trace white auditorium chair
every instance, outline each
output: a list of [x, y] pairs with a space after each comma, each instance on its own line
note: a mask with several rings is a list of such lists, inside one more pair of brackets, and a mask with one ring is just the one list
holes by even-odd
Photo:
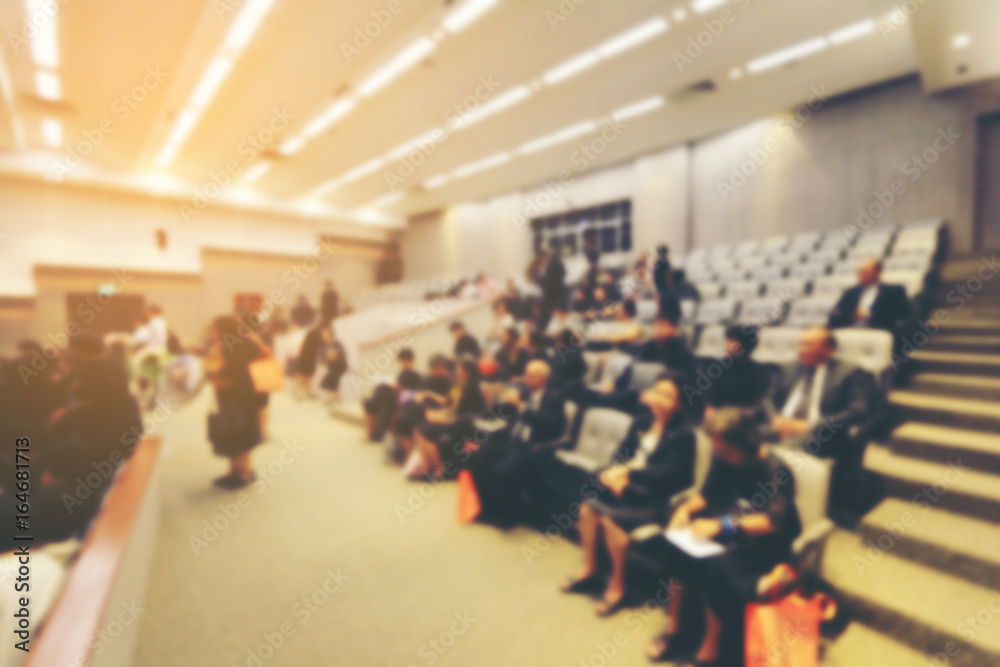
[[770, 257], [770, 266], [781, 267], [790, 270], [802, 265], [803, 261], [807, 259], [812, 250], [807, 251], [803, 249], [790, 248], [788, 251], [782, 254], [777, 254]]
[[658, 378], [668, 370], [667, 366], [658, 362], [642, 362], [636, 361], [631, 366], [631, 373], [629, 378], [628, 389], [632, 391], [642, 392], [653, 386]]
[[926, 275], [933, 268], [933, 258], [931, 255], [913, 254], [906, 254], [899, 256], [895, 254], [883, 261], [883, 272], [918, 272]]
[[777, 297], [787, 301], [792, 301], [807, 295], [810, 282], [801, 278], [787, 278], [789, 279], [776, 280], [768, 282], [766, 286], [765, 294], [770, 297]]
[[597, 384], [602, 372], [603, 361], [603, 357], [600, 353], [584, 351], [583, 356], [586, 367], [586, 372], [581, 380], [587, 386], [593, 386]]
[[636, 301], [636, 317], [641, 324], [649, 324], [653, 322], [656, 316], [658, 309], [658, 301], [655, 299], [640, 299]]
[[749, 271], [754, 271], [768, 266], [770, 258], [759, 255], [744, 257], [738, 260], [738, 268]]
[[856, 263], [868, 259], [881, 259], [885, 257], [887, 251], [886, 247], [879, 244], [869, 244], [858, 246], [851, 248], [846, 257], [845, 261]]
[[920, 229], [931, 229], [938, 230], [943, 227], [944, 223], [942, 219], [938, 218], [929, 218], [920, 220], [910, 221], [905, 223], [900, 226], [900, 231], [907, 232]]
[[834, 294], [839, 297], [845, 290], [858, 284], [856, 276], [852, 274], [842, 274], [838, 275], [832, 275], [819, 278], [813, 282], [813, 295], [825, 295]]
[[901, 238], [897, 240], [892, 249], [890, 256], [915, 255], [923, 255], [932, 256], [936, 254], [939, 246], [939, 238], [935, 235], [931, 237], [923, 236], [912, 237], [905, 239]]
[[713, 283], [716, 279], [716, 273], [708, 268], [698, 267], [692, 267], [690, 268], [685, 268], [685, 278], [688, 282], [700, 284], [705, 283]]
[[766, 238], [760, 245], [759, 254], [768, 257], [784, 253], [789, 246], [790, 242], [790, 238], [785, 236]]
[[725, 271], [741, 268], [737, 260], [730, 258], [717, 258], [715, 259], [710, 259], [708, 265], [712, 271], [718, 274]]
[[824, 234], [817, 232], [807, 232], [796, 235], [792, 237], [789, 243], [789, 252], [792, 248], [806, 252], [817, 249], [825, 239]]
[[742, 242], [735, 246], [731, 255], [734, 258], [738, 259], [747, 257], [757, 255], [760, 245], [759, 241], [753, 240]]
[[709, 257], [709, 249], [705, 248], [699, 248], [693, 250], [684, 258], [685, 266], [704, 265]]
[[740, 282], [746, 280], [748, 273], [746, 270], [740, 269], [728, 269], [730, 270], [721, 271], [717, 273], [718, 281], [726, 284]]
[[736, 247], [729, 245], [722, 245], [720, 246], [715, 246], [709, 249], [708, 255], [709, 261], [714, 261], [731, 258]]
[[801, 327], [820, 326], [826, 325], [830, 314], [840, 297], [840, 293], [835, 294], [815, 295], [797, 300], [791, 307], [788, 315], [785, 320], [785, 326]]
[[789, 308], [789, 301], [770, 297], [764, 297], [743, 302], [740, 307], [737, 323], [743, 325], [753, 325], [759, 327], [768, 327], [778, 325], [784, 320]]
[[834, 332], [837, 343], [836, 358], [844, 362], [859, 366], [873, 374], [882, 390], [888, 390], [892, 374], [893, 336], [888, 331], [864, 328], [841, 328]]
[[759, 334], [758, 344], [752, 355], [753, 359], [762, 363], [785, 364], [792, 363], [797, 360], [798, 342], [803, 329], [797, 327], [783, 326], [779, 327], [762, 328]]
[[806, 551], [822, 545], [824, 539], [835, 529], [835, 525], [828, 515], [829, 496], [832, 473], [833, 460], [820, 458], [806, 452], [784, 447], [768, 447], [769, 452], [781, 459], [793, 474], [795, 481], [795, 503], [802, 529], [792, 545], [793, 554], [799, 559], [804, 559]]
[[830, 272], [831, 275], [851, 275], [856, 274], [861, 259], [856, 259], [848, 258], [836, 263], [831, 267]]
[[715, 300], [720, 298], [723, 296], [725, 289], [725, 285], [720, 282], [699, 282], [694, 284], [702, 300]]
[[679, 304], [681, 313], [682, 321], [687, 322], [693, 321], [698, 308], [698, 302], [694, 299], [682, 299]]
[[787, 268], [779, 266], [765, 266], [752, 271], [751, 274], [751, 279], [757, 281], [767, 283], [783, 280], [787, 273]]
[[914, 271], [883, 271], [881, 278], [882, 284], [889, 284], [902, 285], [906, 290], [908, 297], [912, 299], [921, 294], [924, 290], [926, 279], [926, 272]]
[[818, 250], [844, 250], [852, 246], [854, 239], [845, 233], [834, 232], [825, 236]]
[[696, 324], [703, 325], [724, 324], [730, 322], [734, 319], [738, 305], [736, 301], [729, 299], [720, 299], [709, 301], [703, 301], [699, 307], [696, 319]]
[[723, 358], [726, 354], [725, 325], [712, 325], [704, 327], [698, 339], [698, 344], [694, 352], [695, 356], [703, 358]]
[[758, 298], [761, 294], [762, 290], [762, 285], [758, 282], [745, 281], [728, 284], [726, 288], [726, 297], [733, 300], [742, 301]]
[[844, 248], [830, 248], [828, 249], [821, 249], [814, 252], [805, 258], [805, 264], [815, 264], [832, 265], [842, 260], [845, 254]]
[[593, 407], [585, 412], [573, 449], [556, 451], [555, 456], [565, 464], [592, 473], [610, 464], [613, 457], [618, 448], [627, 435], [634, 419], [626, 413], [609, 408]]

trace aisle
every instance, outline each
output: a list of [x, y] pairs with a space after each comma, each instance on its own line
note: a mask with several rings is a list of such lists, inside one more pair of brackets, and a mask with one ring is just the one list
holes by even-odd
[[330, 419], [317, 403], [296, 403], [282, 395], [272, 401], [273, 441], [258, 449], [256, 464], [263, 480], [242, 494], [215, 490], [209, 482], [225, 468], [211, 453], [203, 431], [209, 396], [206, 392], [197, 403], [179, 411], [162, 426], [168, 445], [163, 478], [163, 515], [135, 663], [139, 667], [240, 666], [507, 666], [647, 665], [642, 651], [647, 640], [662, 629], [662, 612], [625, 611], [611, 619], [596, 619], [586, 599], [557, 593], [558, 583], [579, 566], [576, 546], [523, 529], [507, 533], [480, 526], [459, 526], [455, 519], [455, 485], [408, 484], [396, 468], [384, 466], [379, 448], [364, 444], [358, 428]]

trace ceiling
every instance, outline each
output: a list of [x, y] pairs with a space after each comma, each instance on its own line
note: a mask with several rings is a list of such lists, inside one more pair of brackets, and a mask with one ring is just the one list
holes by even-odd
[[[55, 180], [85, 179], [189, 197], [196, 192], [221, 202], [267, 202], [329, 212], [360, 222], [391, 223], [420, 212], [530, 186], [577, 166], [573, 153], [603, 132], [614, 138], [600, 154], [586, 160], [588, 171], [724, 129], [807, 101], [814, 86], [835, 94], [922, 70], [940, 89], [1000, 73], [1000, 56], [985, 32], [991, 24], [977, 20], [992, 0], [911, 0], [916, 10], [904, 16], [894, 0], [500, 0], [458, 33], [443, 27], [474, 0], [122, 0], [10, 0], [0, 3], [0, 30], [5, 34], [0, 71], [0, 168], [23, 169], [53, 180], [54, 163], [71, 164]], [[195, 123], [170, 152], [164, 150], [211, 63], [223, 52], [232, 65], [213, 93], [201, 98]], [[402, 52], [418, 42], [430, 51], [376, 92], [365, 96], [364, 85]], [[759, 73], [748, 72], [749, 61], [821, 36], [823, 49]], [[354, 108], [293, 152], [281, 150], [332, 104], [348, 98]], [[600, 62], [558, 83], [544, 80], [546, 71], [604, 44]], [[454, 128], [456, 114], [517, 93], [523, 85], [526, 97], [471, 125]], [[248, 11], [263, 15], [242, 50], [219, 51]], [[43, 33], [57, 39], [58, 61], [51, 68], [33, 51], [30, 36]], [[953, 36], [967, 33], [972, 69], [956, 75]], [[637, 27], [651, 31], [645, 41], [619, 52], [606, 42]], [[391, 151], [437, 128], [442, 130], [401, 164]], [[524, 155], [518, 146], [572, 127], [562, 141]], [[647, 100], [651, 110], [614, 125], [608, 118], [625, 106]], [[56, 101], [39, 97], [39, 73], [62, 84]], [[848, 41], [830, 34], [868, 19], [877, 21]], [[44, 125], [61, 124], [62, 146], [45, 146]], [[496, 156], [468, 176], [461, 168]], [[703, 3], [718, 5], [701, 14], [694, 10]], [[59, 6], [54, 17], [38, 7]], [[74, 155], [87, 151], [78, 167]]]

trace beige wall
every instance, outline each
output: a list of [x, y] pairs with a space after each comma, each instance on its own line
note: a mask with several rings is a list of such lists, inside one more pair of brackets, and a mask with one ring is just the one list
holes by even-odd
[[[531, 254], [531, 234], [513, 222], [518, 214], [528, 219], [624, 198], [632, 199], [634, 247], [647, 248], [666, 242], [680, 255], [688, 249], [800, 231], [835, 231], [859, 220], [858, 208], [878, 204], [875, 193], [888, 191], [896, 180], [900, 193], [878, 220], [903, 222], [935, 215], [948, 220], [955, 252], [972, 250], [975, 190], [976, 116], [1000, 107], [1000, 92], [986, 87], [925, 96], [918, 78], [909, 78], [828, 100], [814, 100], [812, 109], [786, 111], [696, 142], [641, 157], [626, 163], [579, 176], [561, 188], [549, 184], [548, 191], [559, 190], [558, 196], [549, 198], [543, 186], [478, 202], [458, 205], [414, 223], [401, 237], [406, 279], [487, 269], [500, 276], [523, 271]], [[941, 133], [949, 133], [959, 136], [942, 152], [933, 148]], [[745, 164], [749, 175], [742, 182], [731, 178], [754, 154], [761, 164]], [[922, 170], [912, 159], [928, 150], [935, 162]]]

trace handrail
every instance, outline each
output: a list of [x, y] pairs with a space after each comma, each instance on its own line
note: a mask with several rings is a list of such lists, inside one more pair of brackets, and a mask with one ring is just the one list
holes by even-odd
[[130, 542], [143, 501], [153, 476], [161, 445], [159, 436], [141, 439], [110, 491], [87, 535], [78, 557], [72, 566], [61, 591], [22, 667], [47, 667], [76, 664], [81, 655], [90, 658], [94, 637], [98, 632]]

